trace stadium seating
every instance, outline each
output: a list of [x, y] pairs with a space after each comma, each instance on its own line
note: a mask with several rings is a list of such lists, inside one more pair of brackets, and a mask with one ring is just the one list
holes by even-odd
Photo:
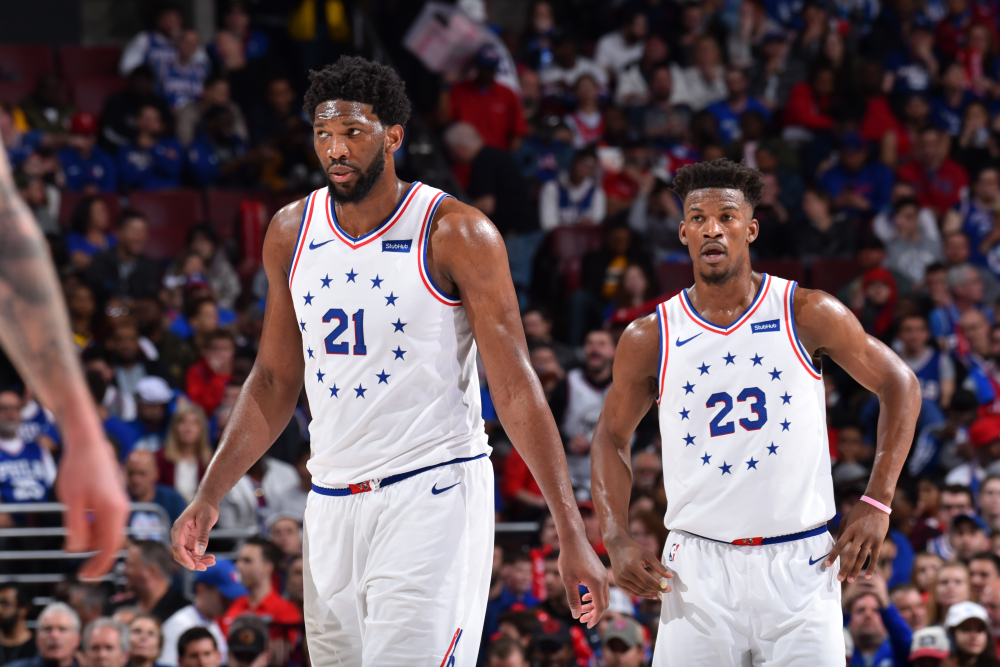
[[659, 287], [660, 293], [674, 293], [693, 284], [693, 265], [688, 263], [661, 263], [656, 268], [656, 277]]
[[794, 260], [762, 260], [752, 262], [754, 271], [765, 273], [777, 277], [802, 283], [805, 277], [805, 272], [801, 262]]
[[115, 75], [101, 75], [75, 78], [71, 82], [73, 103], [78, 110], [90, 112], [96, 114], [100, 114], [106, 100], [109, 96], [122, 90], [125, 86], [125, 80]]
[[186, 234], [193, 224], [203, 219], [203, 206], [201, 194], [196, 190], [165, 190], [148, 192], [134, 192], [129, 199], [129, 207], [138, 210], [148, 217], [150, 225], [150, 234], [148, 246], [148, 254], [155, 259], [172, 259], [185, 247]]
[[73, 213], [78, 203], [87, 196], [96, 196], [102, 199], [107, 205], [112, 225], [116, 223], [118, 217], [122, 209], [122, 205], [120, 197], [117, 193], [111, 193], [96, 195], [89, 195], [81, 193], [63, 192], [61, 196], [58, 218], [59, 223], [64, 227], [68, 227], [71, 223]]
[[116, 46], [93, 46], [89, 47], [68, 45], [59, 48], [58, 55], [60, 70], [64, 78], [71, 79], [82, 77], [107, 76], [114, 76], [118, 74], [118, 65], [121, 55], [121, 49]]
[[34, 89], [34, 81], [6, 81], [0, 80], [0, 101], [6, 102], [12, 105], [17, 105], [27, 95]]
[[54, 71], [54, 61], [52, 51], [47, 45], [0, 45], [0, 81], [23, 82], [27, 84], [29, 88], [34, 86], [35, 81], [40, 74]]
[[838, 290], [861, 273], [861, 268], [855, 260], [817, 259], [810, 266], [809, 287], [822, 290], [835, 295]]

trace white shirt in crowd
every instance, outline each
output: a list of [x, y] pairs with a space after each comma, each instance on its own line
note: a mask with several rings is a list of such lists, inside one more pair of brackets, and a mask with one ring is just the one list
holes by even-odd
[[203, 616], [193, 604], [182, 608], [169, 617], [163, 624], [161, 628], [163, 649], [155, 663], [161, 667], [178, 667], [178, 640], [185, 631], [195, 627], [206, 627], [215, 639], [221, 655], [221, 664], [228, 665], [228, 649], [226, 639], [216, 621]]
[[274, 512], [274, 505], [283, 495], [299, 486], [299, 475], [293, 466], [277, 459], [266, 457], [267, 468], [260, 485], [266, 505], [261, 508], [258, 503], [257, 486], [248, 475], [244, 475], [220, 503], [217, 527], [229, 529], [234, 528], [261, 527], [269, 515]]
[[631, 65], [642, 58], [644, 47], [643, 40], [638, 40], [633, 44], [629, 45], [620, 31], [614, 31], [600, 38], [597, 44], [595, 54], [595, 61], [613, 75], [617, 75]]
[[567, 69], [554, 62], [539, 73], [539, 80], [543, 89], [543, 94], [555, 96], [560, 94], [560, 86], [571, 90], [580, 77], [585, 75], [591, 76], [602, 90], [606, 90], [608, 82], [608, 77], [604, 69], [592, 60], [579, 56], [572, 67]]
[[[573, 186], [565, 173], [561, 173], [557, 179], [546, 182], [542, 187], [539, 194], [539, 205], [540, 225], [543, 231], [550, 231], [560, 226], [572, 226], [582, 219], [588, 219], [594, 223], [601, 223], [606, 213], [606, 196], [602, 188], [591, 178], [586, 178], [579, 185]], [[570, 207], [561, 209], [559, 191], [561, 186], [566, 191]], [[590, 194], [590, 205], [582, 211], [579, 206]]]
[[707, 80], [702, 74], [701, 70], [696, 67], [689, 67], [673, 71], [672, 91], [670, 100], [672, 104], [686, 104], [694, 111], [700, 111], [712, 103], [725, 99], [728, 93], [725, 81], [724, 68], [719, 64], [714, 82]]

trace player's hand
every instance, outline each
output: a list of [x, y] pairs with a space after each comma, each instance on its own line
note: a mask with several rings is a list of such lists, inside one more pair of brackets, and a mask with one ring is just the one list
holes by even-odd
[[177, 520], [171, 530], [172, 553], [176, 561], [189, 570], [204, 571], [215, 564], [215, 555], [205, 555], [209, 539], [209, 532], [218, 520], [219, 511], [217, 507], [196, 497]]
[[[129, 500], [125, 491], [123, 477], [112, 447], [104, 438], [103, 434], [94, 437], [100, 439], [83, 441], [84, 436], [73, 435], [72, 429], [67, 429], [65, 450], [60, 463], [60, 473], [56, 482], [57, 498], [65, 505], [64, 524], [68, 532], [64, 548], [69, 552], [100, 551], [81, 567], [78, 574], [81, 579], [98, 578], [108, 573], [115, 562], [124, 543], [124, 530], [129, 514]], [[88, 519], [88, 511], [94, 514]]]
[[616, 585], [631, 595], [648, 599], [658, 599], [659, 595], [673, 590], [667, 583], [661, 583], [661, 579], [672, 579], [674, 575], [664, 567], [659, 557], [638, 543], [630, 536], [624, 535], [612, 544], [607, 545]]
[[876, 571], [881, 546], [889, 527], [889, 514], [864, 502], [859, 502], [842, 521], [836, 542], [825, 562], [826, 567], [831, 567], [839, 555], [841, 559], [841, 567], [838, 574], [838, 581], [853, 582], [860, 572], [866, 560], [870, 558], [868, 567], [865, 572], [865, 578], [871, 578]]
[[[586, 540], [581, 530], [579, 534], [574, 536], [560, 536], [559, 570], [565, 586], [568, 600], [572, 615], [590, 628], [595, 626], [608, 606], [609, 592], [606, 569], [599, 559], [592, 546]], [[580, 601], [579, 587], [582, 583], [589, 590]]]

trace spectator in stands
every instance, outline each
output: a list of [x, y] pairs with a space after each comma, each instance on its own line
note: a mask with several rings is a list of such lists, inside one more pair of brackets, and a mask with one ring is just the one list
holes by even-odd
[[303, 613], [304, 599], [304, 567], [303, 556], [300, 554], [289, 558], [286, 570], [286, 581], [284, 593], [284, 597], [294, 604], [299, 611]]
[[20, 108], [28, 125], [31, 129], [47, 133], [63, 133], [69, 128], [72, 109], [64, 100], [62, 83], [54, 73], [48, 72], [39, 75], [34, 89], [20, 104]]
[[898, 178], [915, 184], [917, 191], [917, 198], [921, 205], [931, 208], [940, 221], [947, 211], [958, 203], [968, 183], [968, 177], [964, 168], [949, 157], [950, 138], [938, 128], [931, 126], [922, 130], [917, 141], [914, 159], [900, 166], [896, 173]]
[[950, 634], [953, 644], [953, 655], [958, 665], [998, 664], [997, 649], [990, 631], [990, 620], [986, 610], [980, 605], [973, 602], [963, 602], [954, 605], [950, 610], [944, 624]]
[[868, 162], [868, 145], [859, 134], [850, 131], [842, 139], [838, 163], [825, 172], [820, 180], [820, 187], [830, 195], [835, 207], [857, 215], [877, 213], [888, 205], [894, 178], [892, 172], [883, 163], [876, 161]]
[[951, 606], [963, 602], [971, 600], [971, 593], [968, 568], [960, 562], [944, 564], [938, 571], [936, 581], [931, 590], [931, 594], [928, 599], [928, 623], [933, 624], [942, 624]]
[[168, 540], [170, 528], [186, 507], [184, 499], [173, 489], [158, 483], [159, 475], [156, 457], [152, 452], [136, 449], [129, 454], [125, 464], [126, 487], [133, 502], [152, 503], [161, 507], [167, 516], [167, 521], [163, 520], [160, 513], [154, 511], [138, 510], [132, 512], [129, 525], [136, 537], [147, 540]]
[[253, 614], [244, 614], [234, 621], [228, 639], [230, 650], [230, 667], [263, 667], [269, 664], [285, 664], [289, 661], [288, 647], [286, 641], [273, 639], [274, 626], [271, 627], [271, 636], [269, 640], [268, 621]]
[[303, 521], [306, 502], [312, 487], [311, 481], [312, 477], [308, 469], [308, 462], [311, 455], [311, 447], [309, 441], [304, 441], [298, 446], [294, 467], [299, 479], [297, 486], [286, 488], [280, 497], [275, 500], [273, 510], [277, 514], [294, 518], [300, 525]]
[[34, 634], [25, 624], [32, 605], [23, 588], [18, 583], [9, 581], [0, 585], [0, 664], [6, 664], [25, 659], [31, 658], [38, 652]]
[[192, 401], [208, 414], [213, 414], [220, 404], [226, 387], [232, 377], [236, 349], [234, 339], [231, 333], [225, 330], [217, 330], [208, 336], [199, 361], [189, 368], [186, 375], [185, 391]]
[[927, 609], [920, 591], [912, 584], [903, 584], [894, 588], [891, 592], [892, 603], [908, 626], [915, 632], [927, 626]]
[[522, 311], [522, 323], [529, 345], [547, 345], [553, 350], [560, 365], [564, 369], [576, 366], [579, 362], [576, 350], [568, 344], [555, 340], [553, 333], [554, 320], [552, 314], [548, 308], [537, 304], [533, 304]]
[[922, 285], [927, 267], [944, 259], [942, 247], [940, 239], [926, 236], [921, 228], [919, 219], [920, 205], [916, 199], [900, 199], [895, 202], [892, 207], [896, 236], [886, 244], [887, 256], [884, 266], [906, 276], [914, 286]]
[[265, 103], [257, 105], [251, 113], [251, 136], [255, 144], [277, 141], [287, 130], [294, 119], [301, 118], [301, 110], [295, 106], [296, 93], [290, 81], [283, 76], [272, 78], [267, 84]]
[[84, 584], [73, 585], [69, 590], [68, 602], [80, 619], [81, 625], [85, 628], [92, 622], [103, 616], [105, 608], [108, 603], [108, 595], [98, 584]]
[[[233, 130], [245, 143], [248, 139], [247, 123], [241, 110], [231, 99], [231, 89], [228, 81], [224, 76], [215, 74], [205, 78], [202, 95], [199, 100], [192, 101], [177, 111], [175, 121], [175, 134], [177, 139], [183, 147], [188, 147], [194, 140], [200, 128], [203, 115], [207, 110], [217, 106], [225, 107], [229, 109], [234, 118]], [[254, 143], [260, 142], [258, 137]]]
[[70, 135], [66, 139], [65, 146], [58, 154], [65, 178], [65, 190], [72, 192], [100, 192], [105, 193], [114, 192], [117, 185], [117, 168], [113, 158], [97, 145], [98, 127], [97, 117], [93, 114], [85, 112], [77, 112], [72, 117], [69, 124]]
[[948, 538], [948, 534], [951, 530], [954, 519], [961, 515], [971, 515], [974, 511], [974, 501], [972, 492], [968, 486], [950, 485], [941, 490], [937, 516], [937, 530], [940, 531], [934, 539], [927, 543], [926, 550], [939, 556], [946, 561], [954, 560], [954, 549]]
[[584, 366], [568, 372], [564, 383], [554, 391], [550, 406], [565, 443], [571, 481], [578, 494], [590, 492], [590, 448], [593, 431], [612, 380], [612, 369], [615, 353], [615, 342], [610, 333], [602, 329], [588, 332], [584, 340]]
[[968, 561], [968, 565], [970, 573], [970, 586], [973, 600], [981, 604], [985, 604], [987, 589], [996, 589], [1000, 582], [1000, 557], [987, 551], [983, 551], [972, 556]]
[[156, 71], [158, 83], [158, 93], [175, 112], [189, 104], [198, 101], [202, 96], [203, 86], [208, 74], [209, 66], [207, 59], [203, 59], [204, 52], [201, 47], [198, 32], [192, 29], [186, 29], [181, 32], [176, 44], [176, 58], [162, 63]]
[[20, 659], [8, 664], [14, 667], [79, 667], [76, 658], [76, 653], [80, 643], [80, 622], [75, 612], [66, 603], [54, 602], [45, 607], [39, 615], [37, 622], [37, 633], [36, 638], [37, 654], [31, 657]]
[[178, 641], [191, 629], [197, 627], [206, 628], [215, 642], [215, 646], [221, 654], [221, 663], [227, 663], [228, 657], [227, 642], [218, 622], [235, 600], [248, 595], [248, 591], [240, 581], [239, 573], [233, 563], [227, 559], [217, 558], [215, 565], [202, 572], [194, 573], [194, 599], [193, 603], [178, 610], [162, 624], [163, 649], [156, 661], [157, 665], [165, 667], [178, 667], [183, 654]]
[[937, 77], [940, 66], [934, 51], [934, 37], [926, 20], [919, 19], [913, 21], [903, 49], [889, 54], [885, 62], [887, 85], [898, 98], [913, 93], [925, 93], [929, 90], [932, 80]]
[[238, 652], [231, 641], [234, 634], [229, 630], [239, 616], [246, 613], [269, 617], [272, 651], [281, 650], [272, 645], [284, 643], [286, 649], [294, 647], [300, 635], [298, 626], [303, 623], [303, 617], [297, 608], [290, 602], [281, 597], [279, 592], [273, 588], [273, 574], [280, 567], [282, 556], [277, 546], [262, 537], [250, 537], [240, 548], [236, 566], [240, 573], [243, 585], [248, 589], [248, 594], [236, 599], [219, 622], [220, 626], [230, 639], [230, 653]]
[[644, 49], [644, 44], [648, 31], [648, 20], [645, 14], [636, 10], [631, 10], [623, 18], [621, 27], [617, 30], [605, 34], [598, 40], [595, 52], [595, 62], [602, 67], [612, 77], [617, 77], [630, 66], [641, 59]]
[[190, 503], [212, 455], [212, 450], [209, 443], [208, 422], [204, 412], [199, 406], [184, 403], [178, 405], [171, 418], [171, 424], [163, 447], [156, 455], [159, 473], [159, 483], [176, 491], [183, 499], [185, 504]]
[[158, 664], [157, 659], [163, 648], [163, 638], [160, 620], [153, 615], [143, 612], [136, 615], [134, 619], [129, 623], [129, 637], [131, 645], [129, 667], [154, 667]]
[[848, 627], [856, 649], [850, 664], [892, 665], [902, 667], [908, 664], [912, 632], [891, 601], [883, 579], [877, 575], [871, 579], [857, 579], [845, 594], [845, 616], [851, 616]]
[[535, 635], [532, 644], [533, 648], [531, 662], [546, 667], [571, 667], [574, 663], [579, 664], [574, 658], [574, 652], [573, 639], [568, 628], [568, 623], [552, 616], [543, 621]]
[[636, 621], [627, 617], [613, 621], [605, 628], [603, 636], [603, 653], [606, 667], [642, 667], [644, 660], [645, 635], [642, 626]]
[[83, 652], [86, 659], [87, 667], [124, 667], [129, 662], [130, 642], [129, 632], [123, 624], [106, 617], [102, 617], [91, 622], [85, 628], [83, 638]]
[[227, 106], [215, 106], [204, 112], [202, 119], [202, 129], [190, 146], [186, 154], [188, 167], [194, 178], [195, 183], [201, 187], [248, 187], [256, 181], [256, 172], [259, 167], [260, 157], [256, 151], [248, 151], [244, 141], [235, 130], [235, 118]]
[[[112, 353], [115, 384], [122, 400], [122, 408], [119, 417], [128, 422], [135, 420], [138, 415], [138, 404], [140, 400], [149, 405], [164, 405], [172, 399], [172, 393], [164, 378], [168, 373], [161, 363], [150, 359], [142, 348], [137, 326], [131, 318], [124, 317], [117, 322], [111, 335], [107, 340], [108, 351]], [[140, 426], [140, 435], [160, 435], [159, 424], [154, 424], [154, 431]], [[140, 384], [144, 379], [158, 377], [160, 382], [147, 381], [144, 386], [145, 397], [140, 398]], [[158, 439], [143, 446], [154, 451], [160, 448]], [[162, 415], [146, 416], [150, 417], [143, 421], [158, 422]]]
[[[814, 69], [808, 80], [797, 83], [790, 90], [784, 113], [783, 122], [785, 126], [799, 128], [806, 131], [817, 132], [831, 129], [835, 123], [831, 114], [837, 91], [834, 71], [830, 67], [821, 65]], [[804, 136], [813, 137], [809, 134]]]
[[27, 171], [22, 168], [15, 172], [14, 179], [20, 195], [30, 210], [42, 232], [49, 238], [60, 236], [61, 231], [58, 221], [58, 215], [61, 199], [61, 194], [58, 188], [46, 182], [42, 175]]
[[100, 115], [102, 128], [101, 137], [106, 147], [114, 149], [126, 145], [135, 139], [137, 130], [136, 122], [141, 110], [147, 106], [154, 106], [159, 109], [161, 118], [170, 118], [170, 107], [154, 92], [155, 76], [151, 67], [147, 65], [139, 65], [127, 75], [125, 90], [109, 96]]
[[806, 64], [802, 59], [791, 57], [788, 39], [785, 33], [780, 29], [773, 29], [765, 34], [761, 47], [761, 57], [755, 61], [748, 72], [751, 83], [750, 93], [759, 99], [773, 111], [785, 107], [792, 88], [806, 78]]
[[932, 114], [937, 125], [941, 127], [946, 133], [954, 139], [961, 133], [963, 116], [965, 108], [976, 96], [967, 89], [962, 63], [952, 60], [944, 69], [941, 75], [941, 88], [940, 95], [931, 99]]
[[174, 563], [168, 547], [161, 542], [145, 540], [136, 540], [128, 548], [124, 572], [130, 597], [118, 601], [118, 606], [136, 606], [141, 611], [150, 613], [162, 622], [188, 604], [186, 599], [179, 593], [171, 588], [171, 582], [174, 572]]
[[302, 522], [296, 517], [274, 512], [265, 523], [268, 538], [277, 546], [283, 555], [283, 560], [279, 569], [284, 570], [287, 562], [293, 557], [302, 555]]
[[512, 638], [508, 637], [501, 637], [489, 645], [486, 651], [486, 667], [530, 667], [526, 657], [526, 650], [522, 645]]
[[[969, 238], [962, 231], [954, 231], [945, 235], [943, 241], [945, 264], [949, 269], [959, 266], [968, 266], [971, 251]], [[993, 304], [1000, 295], [1000, 284], [992, 270], [984, 264], [978, 264], [972, 263], [972, 267], [978, 275], [981, 283], [981, 292], [980, 301]]]
[[264, 79], [264, 71], [259, 60], [249, 60], [242, 42], [228, 30], [217, 31], [214, 45], [217, 57], [215, 73], [223, 76], [229, 81], [232, 99], [245, 113], [254, 108], [263, 89]]
[[942, 225], [945, 235], [961, 232], [967, 237], [968, 261], [976, 266], [988, 266], [986, 253], [992, 243], [988, 242], [984, 245], [994, 228], [994, 215], [1000, 200], [1000, 171], [995, 167], [987, 167], [978, 172], [973, 182], [969, 197], [965, 198], [958, 206], [948, 211], [944, 218]]
[[102, 198], [92, 196], [81, 199], [74, 209], [70, 222], [70, 231], [66, 236], [66, 248], [73, 266], [82, 271], [86, 271], [96, 254], [114, 247], [117, 241], [108, 231], [111, 225], [110, 214], [106, 203]]
[[583, 149], [575, 153], [568, 173], [561, 172], [558, 179], [545, 182], [539, 194], [539, 218], [541, 229], [548, 232], [559, 226], [588, 225], [595, 225], [602, 222], [606, 212], [606, 195], [596, 180], [598, 163], [596, 152], [592, 149]]
[[[177, 56], [176, 44], [181, 38], [183, 31], [183, 18], [177, 3], [166, 3], [156, 12], [153, 30], [140, 32], [126, 45], [119, 63], [119, 71], [122, 76], [127, 76], [136, 68], [142, 65], [148, 65], [155, 71], [159, 71], [161, 67], [176, 60]], [[207, 56], [202, 50], [197, 57], [200, 62], [207, 64]]]
[[176, 188], [180, 187], [180, 178], [183, 165], [183, 152], [178, 140], [166, 135], [166, 128], [160, 109], [153, 105], [146, 105], [139, 109], [135, 122], [136, 133], [133, 141], [118, 148], [118, 169], [122, 188], [129, 190], [155, 190]]
[[856, 248], [856, 226], [854, 220], [845, 212], [836, 212], [832, 210], [830, 196], [822, 190], [810, 188], [805, 191], [802, 200], [803, 219], [796, 226], [797, 248], [804, 261], [808, 262], [818, 258], [832, 258], [847, 259], [854, 255]]
[[182, 634], [178, 640], [177, 652], [179, 657], [179, 667], [219, 667], [222, 663], [220, 654], [215, 637], [205, 627], [197, 626], [189, 629]]
[[966, 107], [963, 115], [961, 132], [955, 141], [955, 145], [953, 149], [953, 157], [971, 174], [977, 173], [983, 169], [996, 165], [997, 160], [1000, 156], [1000, 145], [995, 134], [990, 130], [990, 113], [985, 103], [979, 99], [973, 99]]
[[577, 80], [584, 75], [589, 75], [598, 84], [602, 91], [606, 90], [608, 80], [604, 69], [592, 60], [579, 55], [577, 37], [568, 31], [564, 31], [555, 35], [552, 49], [553, 59], [548, 65], [540, 69], [539, 74], [543, 97], [559, 105], [565, 104], [569, 94]]
[[266, 520], [275, 510], [275, 505], [280, 506], [280, 499], [288, 492], [300, 486], [300, 477], [294, 467], [285, 462], [269, 456], [264, 456], [256, 462], [223, 499], [220, 504], [218, 526], [222, 528], [261, 528]]
[[749, 83], [745, 70], [731, 65], [726, 71], [725, 78], [727, 93], [726, 99], [715, 102], [705, 109], [717, 119], [721, 139], [728, 144], [740, 140], [742, 136], [742, 131], [740, 127], [740, 120], [743, 114], [752, 111], [759, 113], [766, 122], [770, 116], [770, 110], [756, 98], [749, 95]]
[[949, 405], [955, 390], [956, 373], [953, 361], [949, 356], [930, 346], [930, 329], [925, 316], [915, 314], [899, 318], [897, 335], [903, 349], [897, 351], [915, 373], [920, 383], [923, 398], [937, 402], [946, 409]]
[[979, 495], [980, 515], [986, 523], [992, 534], [997, 532], [1000, 520], [1000, 476], [990, 473], [982, 482]]
[[516, 605], [518, 608], [533, 607], [537, 605], [538, 601], [532, 593], [533, 566], [530, 555], [521, 551], [506, 553], [501, 571], [503, 582], [502, 588], [498, 597], [490, 599], [487, 606], [487, 617], [496, 618]]
[[[665, 62], [669, 51], [666, 43], [659, 35], [650, 35], [645, 41], [641, 58], [618, 73], [615, 90], [614, 99], [615, 105], [625, 110], [628, 115], [632, 115], [633, 111], [645, 105], [650, 99], [650, 89], [649, 82], [653, 77], [654, 68]], [[668, 74], [670, 69], [667, 65]], [[669, 92], [665, 99], [669, 97]]]
[[493, 45], [485, 45], [476, 54], [476, 76], [471, 80], [454, 84], [447, 95], [445, 121], [467, 123], [475, 127], [486, 146], [505, 151], [516, 151], [521, 138], [529, 132], [520, 101], [514, 91], [495, 81], [496, 69], [500, 61], [500, 55]]
[[[953, 520], [951, 529], [948, 534], [949, 541], [954, 549], [954, 559], [967, 564], [973, 556], [989, 548], [989, 539], [986, 534], [987, 527], [980, 517], [976, 516], [960, 515]], [[971, 569], [970, 572], [970, 598], [975, 599], [975, 591], [971, 586]]]
[[118, 217], [117, 244], [95, 255], [86, 275], [87, 282], [93, 291], [100, 309], [112, 297], [131, 299], [157, 296], [160, 284], [159, 277], [160, 271], [155, 262], [145, 255], [149, 233], [148, 222], [143, 214], [136, 211], [126, 210]]
[[702, 34], [695, 40], [694, 47], [693, 64], [678, 71], [673, 82], [671, 100], [672, 104], [685, 104], [695, 111], [700, 111], [715, 102], [723, 100], [727, 97], [726, 78], [719, 45], [715, 38], [707, 34]]
[[646, 104], [637, 111], [638, 120], [637, 124], [644, 138], [656, 140], [668, 140], [676, 134], [679, 118], [687, 118], [690, 110], [684, 105], [675, 105], [673, 101], [674, 75], [675, 68], [663, 62], [653, 65], [648, 85], [649, 91], [649, 98]]
[[[45, 502], [54, 486], [56, 475], [56, 465], [49, 447], [45, 446], [45, 441], [38, 437], [27, 442], [22, 433], [22, 419], [23, 395], [14, 388], [0, 388], [0, 503]], [[11, 528], [15, 515], [1, 514], [0, 525]]]

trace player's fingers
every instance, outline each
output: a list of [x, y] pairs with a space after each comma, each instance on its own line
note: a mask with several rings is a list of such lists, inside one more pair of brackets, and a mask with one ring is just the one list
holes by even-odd
[[588, 589], [588, 593], [584, 595], [583, 599], [585, 603], [581, 609], [581, 620], [583, 620], [582, 615], [591, 610], [590, 618], [586, 621], [588, 628], [592, 628], [599, 620], [601, 616], [608, 606], [608, 601], [610, 596], [608, 584], [606, 578], [601, 578], [600, 580], [589, 582], [584, 582]]
[[90, 547], [100, 552], [89, 560], [79, 571], [80, 578], [93, 579], [101, 577], [109, 572], [118, 558], [125, 541], [124, 528], [128, 514], [128, 508], [124, 498], [113, 497], [95, 509], [95, 516], [91, 531], [92, 541]]
[[850, 543], [850, 539], [847, 537], [842, 535], [838, 535], [835, 544], [827, 556], [825, 563], [825, 567], [832, 567], [838, 556], [847, 548]]
[[862, 541], [848, 575], [848, 582], [853, 582], [858, 576], [865, 564], [866, 559], [871, 551], [871, 544], [866, 540]]
[[580, 606], [581, 606], [579, 590], [579, 582], [574, 576], [564, 576], [563, 579], [566, 591], [567, 599], [571, 612], [572, 617], [577, 620], [580, 616]]
[[657, 597], [662, 590], [659, 580], [659, 577], [655, 576], [647, 570], [641, 564], [637, 564], [636, 567], [630, 568], [629, 572], [633, 580], [642, 592], [642, 597], [653, 599]]
[[856, 546], [854, 542], [850, 542], [846, 545], [846, 549], [840, 554], [841, 567], [838, 576], [838, 580], [843, 581], [847, 579], [851, 570], [853, 567], [861, 548], [860, 542]]
[[644, 560], [644, 564], [655, 572], [659, 577], [668, 579], [673, 578], [674, 575], [665, 567], [659, 559], [654, 557], [655, 556]]
[[195, 570], [194, 554], [190, 544], [189, 547], [189, 526], [187, 522], [183, 524], [175, 524], [172, 530], [172, 550], [175, 561], [187, 569], [191, 570]]
[[86, 550], [91, 540], [90, 532], [91, 528], [86, 516], [86, 509], [81, 502], [73, 501], [67, 498], [63, 501], [67, 503], [64, 513], [64, 526], [67, 531], [64, 547], [67, 552], [75, 553]]
[[865, 573], [865, 578], [869, 579], [876, 574], [881, 547], [881, 543], [875, 543], [871, 548], [869, 560], [869, 565]]

